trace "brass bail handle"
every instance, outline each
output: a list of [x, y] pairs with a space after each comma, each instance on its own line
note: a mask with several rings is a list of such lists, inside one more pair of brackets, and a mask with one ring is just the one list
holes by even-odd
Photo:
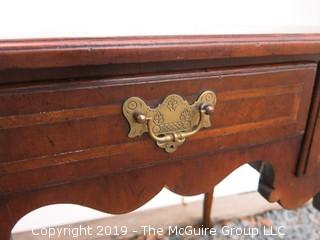
[[153, 118], [138, 112], [134, 113], [134, 117], [135, 121], [141, 124], [147, 124], [148, 131], [150, 136], [156, 141], [160, 143], [177, 142], [184, 142], [185, 138], [186, 138], [193, 135], [199, 131], [201, 129], [203, 120], [205, 115], [209, 115], [213, 113], [214, 109], [213, 104], [201, 103], [199, 109], [200, 116], [199, 121], [195, 128], [191, 131], [187, 132], [169, 133], [167, 135], [163, 136], [160, 137], [155, 134], [152, 129], [153, 125], [152, 123]]
[[184, 98], [179, 95], [175, 94], [168, 95], [157, 107], [153, 108], [149, 107], [140, 97], [131, 97], [126, 100], [123, 105], [123, 113], [127, 120], [130, 126], [128, 137], [133, 138], [138, 137], [145, 133], [149, 134], [159, 147], [170, 153], [176, 151], [178, 147], [182, 145], [186, 139], [188, 137], [198, 132], [202, 128], [207, 128], [211, 126], [210, 114], [213, 112], [216, 102], [216, 95], [213, 91], [207, 90], [202, 92], [198, 98], [193, 104], [189, 104]]

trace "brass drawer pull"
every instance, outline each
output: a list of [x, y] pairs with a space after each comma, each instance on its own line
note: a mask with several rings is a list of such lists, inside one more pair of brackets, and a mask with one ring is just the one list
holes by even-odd
[[173, 94], [166, 97], [163, 102], [153, 109], [146, 105], [144, 101], [137, 97], [132, 97], [126, 100], [123, 106], [123, 112], [127, 119], [130, 125], [130, 131], [128, 136], [131, 138], [140, 136], [145, 132], [149, 132], [149, 135], [156, 141], [158, 146], [165, 149], [168, 152], [173, 152], [182, 144], [183, 144], [186, 138], [198, 132], [201, 128], [205, 127], [206, 128], [211, 126], [210, 119], [210, 114], [214, 111], [214, 107], [216, 103], [216, 95], [211, 91], [205, 91], [199, 96], [198, 100], [191, 105], [185, 100], [181, 96]]

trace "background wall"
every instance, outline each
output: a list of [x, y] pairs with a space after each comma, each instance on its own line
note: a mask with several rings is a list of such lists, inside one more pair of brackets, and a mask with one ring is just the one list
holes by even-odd
[[92, 0], [88, 1], [84, 0], [57, 0], [53, 1], [43, 0], [28, 0], [24, 1], [14, 0], [0, 0], [0, 38], [27, 38], [36, 37], [113, 36], [140, 35], [165, 35], [188, 34], [222, 34], [245, 33], [302, 32], [308, 32], [319, 31], [320, 13], [320, 0], [222, 0], [163, 0], [159, 1], [151, 0]]
[[[97, 1], [71, 0], [66, 1], [60, 0], [51, 1], [37, 0], [20, 1], [16, 0], [0, 0], [0, 39], [54, 37], [95, 37], [118, 36], [157, 35], [216, 34], [283, 33], [320, 32], [320, 0], [267, 0], [263, 1], [251, 0], [226, 0], [222, 1], [204, 0], [195, 1], [181, 0], [163, 0], [159, 1], [147, 0], [124, 1], [120, 0]], [[15, 232], [48, 225], [55, 225], [109, 216], [100, 212], [78, 206], [62, 204], [39, 209], [22, 218], [15, 228]], [[248, 166], [243, 166], [234, 172], [216, 187], [215, 196], [222, 196], [256, 190], [258, 181], [258, 174]], [[150, 208], [163, 207], [169, 205], [202, 199], [202, 195], [189, 198], [182, 198], [164, 189], [161, 193], [138, 211]]]

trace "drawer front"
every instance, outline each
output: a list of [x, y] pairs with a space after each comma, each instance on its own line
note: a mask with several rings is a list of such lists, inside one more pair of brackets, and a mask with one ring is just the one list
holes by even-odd
[[[281, 140], [301, 136], [304, 132], [307, 115], [310, 103], [316, 68], [315, 64], [290, 64], [255, 67], [248, 67], [220, 70], [110, 79], [62, 82], [0, 88], [0, 192], [18, 191], [26, 189], [115, 173], [131, 169], [150, 166], [169, 161], [182, 160], [200, 154], [212, 154]], [[202, 129], [196, 134], [187, 139], [174, 153], [168, 153], [159, 148], [146, 133], [137, 138], [128, 138], [129, 125], [122, 113], [122, 105], [129, 97], [136, 96], [142, 99], [151, 107], [157, 106], [169, 94], [179, 94], [190, 103], [194, 102], [201, 93], [207, 90], [215, 92], [217, 99], [215, 110], [211, 118], [211, 127]], [[10, 181], [10, 186], [6, 185]]]

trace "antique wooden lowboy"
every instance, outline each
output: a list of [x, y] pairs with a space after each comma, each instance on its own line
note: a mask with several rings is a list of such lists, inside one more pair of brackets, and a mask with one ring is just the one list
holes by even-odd
[[28, 212], [45, 205], [57, 203], [75, 203], [110, 213], [118, 214], [128, 212], [141, 206], [153, 197], [165, 186], [178, 194], [187, 195], [206, 193], [204, 221], [208, 225], [213, 186], [242, 164], [249, 163], [261, 173], [259, 192], [269, 201], [278, 202], [285, 208], [297, 208], [314, 196], [314, 206], [320, 209], [320, 111], [320, 83], [318, 66], [320, 59], [320, 34], [281, 34], [277, 35], [244, 35], [75, 39], [55, 39], [0, 41], [0, 239], [9, 239], [11, 230], [17, 221]]

